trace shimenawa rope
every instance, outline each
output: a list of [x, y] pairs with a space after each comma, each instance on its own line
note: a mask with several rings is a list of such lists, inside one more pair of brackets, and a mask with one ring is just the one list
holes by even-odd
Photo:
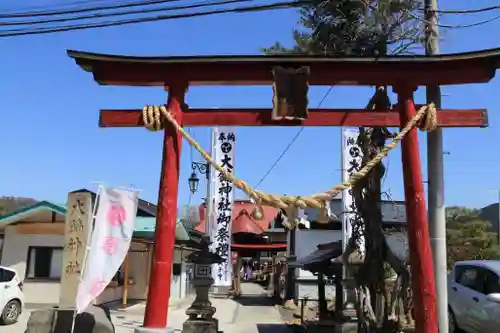
[[148, 105], [143, 108], [143, 121], [146, 128], [153, 131], [161, 130], [164, 126], [162, 118], [168, 120], [171, 124], [203, 157], [208, 162], [227, 179], [232, 182], [235, 186], [242, 190], [259, 205], [265, 204], [278, 208], [287, 208], [291, 206], [302, 208], [310, 207], [313, 208], [324, 208], [326, 202], [331, 200], [339, 193], [343, 190], [353, 187], [356, 183], [368, 174], [382, 159], [388, 155], [388, 152], [396, 147], [399, 141], [412, 129], [417, 126], [424, 131], [432, 131], [437, 127], [436, 106], [432, 103], [420, 108], [415, 115], [406, 125], [393, 139], [391, 143], [386, 146], [370, 161], [360, 170], [352, 175], [348, 180], [335, 186], [329, 190], [309, 196], [295, 196], [270, 194], [254, 189], [244, 181], [237, 178], [232, 174], [225, 171], [221, 166], [217, 164], [207, 152], [182, 128], [163, 105], [159, 106], [154, 106]]

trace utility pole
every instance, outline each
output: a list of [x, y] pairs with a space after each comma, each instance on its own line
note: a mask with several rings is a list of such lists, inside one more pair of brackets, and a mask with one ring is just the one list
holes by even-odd
[[[448, 333], [448, 304], [447, 281], [447, 262], [446, 239], [446, 224], [444, 198], [443, 142], [442, 135], [442, 131], [439, 127], [427, 134], [427, 154], [428, 176], [428, 205], [429, 231], [433, 258], [437, 303], [436, 305], [439, 333]], [[437, 17], [437, 0], [425, 0], [425, 50], [427, 56], [439, 54], [439, 43]], [[441, 108], [441, 92], [439, 86], [427, 86], [426, 91], [427, 103], [434, 102], [437, 108]]]

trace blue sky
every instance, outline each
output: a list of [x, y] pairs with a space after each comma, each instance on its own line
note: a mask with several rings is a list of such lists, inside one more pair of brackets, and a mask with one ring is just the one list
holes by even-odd
[[[268, 46], [278, 40], [287, 44], [291, 43], [291, 30], [299, 19], [296, 10], [281, 11], [224, 15], [55, 34], [0, 39], [0, 86], [2, 106], [0, 133], [2, 156], [0, 167], [0, 195], [24, 196], [64, 203], [68, 191], [84, 187], [96, 187], [92, 182], [100, 181], [110, 185], [132, 185], [143, 190], [144, 199], [156, 201], [159, 178], [162, 135], [141, 129], [100, 129], [97, 124], [99, 108], [141, 108], [145, 104], [164, 103], [166, 95], [161, 88], [102, 87], [96, 84], [90, 74], [84, 72], [66, 56], [66, 49], [129, 55], [180, 55], [257, 54], [260, 47]], [[500, 111], [497, 106], [500, 81], [499, 77], [488, 84], [451, 87], [443, 87], [443, 108], [488, 108], [490, 127], [486, 129], [444, 129], [444, 149], [452, 154], [445, 156], [446, 205], [484, 206], [496, 200], [495, 189], [500, 187], [500, 157], [493, 148], [500, 137]], [[340, 181], [340, 130], [336, 128], [306, 128], [290, 150], [259, 188], [274, 193], [304, 195], [327, 189]], [[258, 181], [294, 136], [298, 128], [238, 128], [236, 174], [253, 185]], [[194, 107], [271, 107], [271, 87], [201, 87], [190, 89], [187, 102]], [[498, 47], [498, 37], [491, 32], [500, 30], [500, 19], [486, 25], [467, 29], [440, 29], [443, 39], [441, 53], [457, 52]], [[335, 87], [324, 102], [322, 107], [363, 107], [372, 93], [370, 88]], [[388, 157], [389, 171], [383, 187], [391, 192], [394, 199], [403, 200], [403, 193], [400, 150], [396, 149]], [[187, 203], [190, 199], [187, 181], [190, 173], [190, 147], [184, 143], [179, 189], [179, 205]], [[443, 16], [441, 24], [465, 24], [483, 20], [496, 13], [468, 16]], [[6, 0], [0, 7], [13, 8], [59, 3], [63, 0], [16, 1]], [[310, 105], [315, 108], [329, 87], [314, 87], [310, 95]], [[198, 141], [208, 148], [209, 128], [195, 128], [192, 132]], [[441, 0], [441, 9], [457, 9], [472, 6], [470, 2]], [[426, 139], [423, 133], [420, 137], [423, 174], [426, 179]], [[495, 0], [475, 0], [474, 7], [498, 4]], [[199, 203], [204, 191], [191, 197], [191, 202]], [[424, 102], [423, 90], [416, 94], [417, 103]], [[197, 154], [192, 154], [195, 161], [201, 160]]]

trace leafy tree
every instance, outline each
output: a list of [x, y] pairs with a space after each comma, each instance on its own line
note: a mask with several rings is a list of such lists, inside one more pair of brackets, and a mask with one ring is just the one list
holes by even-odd
[[446, 210], [447, 226], [447, 240], [448, 264], [450, 268], [456, 261], [490, 259], [500, 259], [500, 247], [498, 246], [497, 233], [492, 231], [492, 227], [490, 222], [479, 219], [480, 210], [476, 209], [471, 209], [464, 207], [450, 207]]

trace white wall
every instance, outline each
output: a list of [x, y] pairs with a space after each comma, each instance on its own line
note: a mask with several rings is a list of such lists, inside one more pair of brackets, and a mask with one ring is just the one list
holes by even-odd
[[0, 263], [1, 265], [1, 260], [3, 247], [4, 239], [4, 235], [2, 234], [0, 234]]
[[[171, 283], [170, 293], [170, 297], [171, 299], [175, 299], [182, 298], [181, 290], [182, 286], [182, 281], [181, 276], [176, 276], [172, 274]], [[174, 263], [179, 264], [183, 261], [182, 260], [181, 250], [176, 248], [174, 251]]]
[[[28, 255], [28, 248], [31, 246], [63, 247], [64, 237], [61, 235], [41, 235], [36, 234], [29, 235], [23, 234], [19, 234], [12, 232], [12, 228], [9, 226], [5, 228], [5, 235], [1, 261], [1, 265], [15, 269], [22, 280], [25, 279], [27, 257]], [[59, 281], [35, 281], [25, 280], [24, 285], [25, 303], [34, 303], [57, 304], [59, 300]]]
[[171, 291], [170, 299], [178, 299], [186, 297], [187, 286], [186, 285], [187, 278], [186, 263], [186, 258], [192, 251], [187, 249], [179, 248], [175, 248], [174, 255], [174, 263], [178, 263], [181, 264], [181, 274], [176, 276], [172, 274]]
[[[296, 232], [296, 243], [295, 252], [298, 259], [305, 257], [313, 252], [317, 250], [317, 245], [327, 243], [336, 242], [341, 240], [341, 231], [335, 230], [323, 230], [298, 229]], [[315, 278], [311, 272], [299, 268], [298, 277], [301, 278]]]
[[149, 274], [147, 271], [150, 267], [151, 253], [149, 252], [129, 252], [129, 277], [134, 280], [134, 284], [129, 287], [129, 292], [128, 297], [131, 299], [135, 299], [139, 300], [147, 298], [148, 285], [149, 281], [147, 281]]

